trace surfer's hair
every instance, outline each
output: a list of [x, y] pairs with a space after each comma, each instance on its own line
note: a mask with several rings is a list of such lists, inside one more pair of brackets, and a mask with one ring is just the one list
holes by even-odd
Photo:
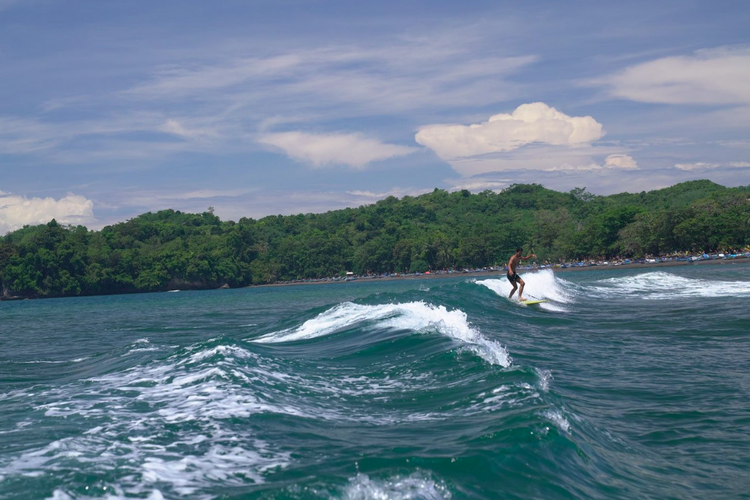
[[521, 247], [517, 247], [516, 250], [516, 252], [522, 252], [523, 250], [523, 248]]

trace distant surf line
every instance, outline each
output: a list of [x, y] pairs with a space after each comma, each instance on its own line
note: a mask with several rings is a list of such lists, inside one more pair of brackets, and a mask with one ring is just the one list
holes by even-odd
[[[385, 277], [377, 276], [362, 276], [350, 281], [343, 280], [335, 281], [331, 279], [322, 278], [317, 281], [284, 282], [255, 285], [250, 285], [240, 288], [250, 288], [296, 286], [345, 284], [411, 280], [437, 279], [502, 276], [508, 271], [504, 268], [499, 269], [463, 272], [442, 273], [401, 276], [389, 276]], [[750, 264], [750, 258], [743, 259], [709, 260], [690, 262], [677, 261], [650, 263], [637, 263], [614, 265], [573, 266], [564, 268], [551, 266], [526, 269], [519, 267], [520, 274], [537, 273], [543, 271], [550, 270], [556, 273], [565, 272], [593, 271], [600, 270], [624, 270], [694, 266], [740, 264]]]

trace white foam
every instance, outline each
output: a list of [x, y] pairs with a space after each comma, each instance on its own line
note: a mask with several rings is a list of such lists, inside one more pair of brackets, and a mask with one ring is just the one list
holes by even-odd
[[[78, 495], [72, 496], [60, 489], [56, 489], [51, 497], [47, 497], [47, 500], [101, 500], [124, 500], [128, 498], [132, 498], [132, 496], [126, 496], [121, 488], [115, 486], [110, 488], [104, 487], [103, 490], [106, 494], [102, 496]], [[146, 500], [164, 500], [164, 497], [158, 489], [153, 489], [145, 499]], [[112, 490], [108, 494], [107, 490]], [[90, 489], [87, 485], [86, 490]]]
[[[117, 484], [106, 492], [115, 498], [151, 495], [154, 499], [162, 497], [157, 488], [169, 483], [172, 494], [194, 498], [212, 498], [201, 491], [216, 484], [235, 486], [264, 482], [266, 475], [287, 465], [292, 457], [288, 452], [275, 450], [248, 430], [238, 433], [232, 425], [232, 421], [265, 411], [301, 415], [300, 409], [262, 400], [253, 390], [249, 390], [234, 374], [244, 371], [244, 377], [254, 376], [253, 367], [242, 364], [255, 355], [236, 346], [219, 346], [199, 350], [191, 356], [179, 354], [162, 361], [84, 381], [84, 387], [77, 383], [54, 387], [38, 395], [48, 403], [34, 408], [44, 411], [47, 418], [74, 418], [90, 425], [81, 434], [53, 441], [44, 446], [29, 450], [17, 456], [0, 458], [0, 476], [53, 474], [71, 468], [71, 460], [80, 463], [79, 467], [101, 471], [118, 470], [122, 472]], [[67, 492], [58, 489], [57, 498], [64, 498]], [[207, 365], [201, 361], [219, 355]], [[171, 439], [164, 441], [166, 426]], [[153, 409], [148, 413], [143, 412], [144, 406]]]
[[161, 350], [161, 347], [155, 346], [146, 338], [142, 338], [136, 340], [128, 346], [128, 351], [120, 357], [124, 357], [137, 352], [148, 352], [157, 351]]
[[149, 347], [145, 348], [135, 348], [131, 349], [125, 354], [120, 357], [126, 356], [133, 353], [140, 352], [149, 352], [158, 351], [162, 349], [158, 347]]
[[15, 390], [4, 393], [0, 393], [0, 401], [15, 399], [27, 398], [32, 394], [22, 389], [20, 390]]
[[[82, 434], [56, 441], [14, 457], [0, 458], [0, 474], [7, 475], [53, 474], [74, 460], [84, 467], [109, 470], [117, 468], [125, 474], [116, 485], [129, 495], [148, 495], [156, 485], [171, 484], [170, 491], [200, 499], [202, 489], [218, 482], [233, 485], [262, 482], [267, 474], [290, 463], [289, 453], [273, 450], [249, 431], [240, 433], [229, 427], [233, 422], [264, 412], [325, 420], [365, 422], [374, 425], [393, 425], [398, 423], [450, 418], [447, 414], [380, 411], [357, 404], [342, 409], [343, 398], [361, 399], [364, 393], [381, 398], [402, 397], [405, 391], [423, 391], [435, 384], [431, 374], [414, 374], [399, 366], [391, 376], [375, 377], [348, 375], [332, 378], [330, 373], [299, 375], [269, 359], [233, 344], [187, 349], [168, 358], [84, 381], [84, 387], [77, 383], [49, 388], [35, 395], [46, 403], [35, 407], [54, 425], [54, 418], [84, 420]], [[172, 427], [173, 439], [164, 444], [163, 436], [167, 425]], [[152, 409], [148, 414], [142, 411], [146, 406]]]
[[506, 367], [510, 366], [511, 359], [506, 349], [497, 342], [487, 339], [469, 324], [466, 314], [460, 310], [449, 311], [443, 306], [436, 306], [422, 302], [376, 305], [363, 305], [346, 302], [338, 305], [305, 322], [299, 327], [271, 333], [255, 339], [254, 342], [269, 343], [286, 342], [320, 337], [340, 331], [355, 324], [365, 322], [377, 322], [377, 326], [383, 328], [415, 331], [419, 332], [435, 330], [442, 334], [464, 343], [467, 348], [490, 363]]
[[595, 292], [607, 296], [636, 296], [649, 300], [663, 300], [695, 297], [702, 298], [750, 295], [750, 281], [722, 281], [688, 278], [667, 272], [660, 271], [644, 273], [632, 276], [611, 278], [600, 280], [596, 286], [592, 287]]
[[69, 360], [40, 360], [24, 361], [14, 362], [20, 364], [55, 364], [74, 363], [78, 363], [90, 358], [88, 357], [80, 357], [82, 358], [77, 358]]
[[541, 415], [553, 422], [558, 428], [567, 433], [570, 433], [570, 425], [566, 418], [562, 414], [559, 410], [547, 410]]
[[256, 451], [237, 446], [227, 446], [215, 445], [200, 456], [188, 455], [176, 460], [166, 460], [156, 457], [148, 457], [142, 467], [142, 478], [149, 483], [156, 483], [163, 482], [172, 484], [175, 492], [181, 495], [192, 495], [205, 478], [222, 483], [236, 483], [237, 475], [241, 475], [257, 484], [264, 483], [262, 473], [277, 467], [282, 467], [286, 464], [285, 460], [269, 460]]
[[535, 368], [535, 370], [539, 378], [539, 388], [544, 392], [548, 392], [549, 388], [549, 380], [552, 379], [552, 374], [550, 370], [542, 370]]
[[[539, 307], [553, 311], [567, 311], [561, 304], [568, 304], [574, 302], [574, 289], [572, 284], [563, 279], [556, 276], [552, 270], [548, 269], [536, 272], [520, 273], [525, 283], [524, 296], [540, 300], [549, 300], [554, 302], [541, 303]], [[513, 287], [506, 277], [476, 281], [477, 284], [487, 287], [502, 297], [508, 298]]]
[[366, 475], [361, 473], [349, 479], [349, 484], [343, 492], [343, 498], [350, 500], [369, 500], [373, 499], [392, 500], [415, 500], [419, 499], [430, 500], [445, 500], [453, 497], [450, 491], [442, 481], [435, 481], [426, 474], [421, 472], [415, 472], [408, 476], [396, 476], [385, 479], [372, 479]]
[[461, 402], [460, 410], [462, 416], [466, 416], [498, 411], [514, 407], [525, 407], [536, 402], [540, 399], [540, 395], [536, 388], [524, 383], [519, 384], [502, 385], [493, 389], [490, 393], [484, 392], [471, 399], [470, 404], [465, 408]]
[[[452, 411], [424, 412], [381, 410], [360, 403], [364, 393], [370, 398], [404, 397], [406, 391], [422, 392], [438, 383], [431, 373], [413, 373], [401, 365], [381, 378], [346, 372], [337, 377], [329, 372], [298, 374], [287, 365], [235, 345], [215, 344], [222, 341], [215, 339], [178, 352], [169, 357], [91, 379], [43, 388], [37, 393], [23, 392], [0, 394], [0, 400], [24, 401], [31, 409], [44, 412], [43, 425], [57, 426], [56, 417], [79, 423], [82, 432], [15, 455], [0, 456], [0, 480], [14, 476], [53, 475], [76, 467], [97, 473], [119, 470], [118, 477], [102, 496], [100, 491], [91, 497], [108, 498], [180, 496], [210, 498], [205, 492], [218, 484], [227, 487], [261, 483], [276, 470], [290, 465], [293, 455], [261, 440], [250, 425], [238, 432], [236, 422], [262, 412], [328, 420], [365, 422], [374, 426], [452, 418]], [[377, 322], [380, 327], [438, 331], [462, 342], [485, 358], [499, 364], [511, 362], [501, 345], [486, 339], [469, 325], [465, 313], [420, 303], [383, 306], [360, 306], [360, 316]], [[355, 498], [450, 498], [450, 494], [442, 485], [421, 474], [373, 481], [365, 476], [351, 482], [347, 491]], [[513, 394], [501, 389], [493, 393], [484, 403], [479, 402], [476, 411], [491, 411]], [[54, 493], [60, 498], [73, 494], [61, 488]], [[147, 338], [134, 345], [148, 347]], [[351, 397], [355, 404], [345, 405]]]
[[242, 359], [257, 358], [257, 355], [238, 346], [226, 345], [220, 345], [213, 348], [200, 351], [190, 356], [190, 362], [199, 362], [217, 355], [225, 356], [229, 356]]
[[[30, 426], [31, 422], [28, 420], [16, 423], [15, 429], [11, 429], [6, 431], [0, 431], [0, 435], [14, 433], [23, 431], [24, 428]], [[0, 476], [0, 483], [2, 480], [2, 476]]]
[[53, 493], [52, 497], [48, 497], [47, 500], [72, 500], [72, 497], [65, 492], [61, 490], [57, 489]]

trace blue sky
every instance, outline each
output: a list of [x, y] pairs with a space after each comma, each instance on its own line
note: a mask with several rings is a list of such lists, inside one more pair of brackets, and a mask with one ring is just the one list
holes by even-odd
[[580, 186], [599, 194], [657, 189], [685, 180], [707, 178], [726, 185], [750, 184], [750, 4], [743, 2], [454, 2], [178, 1], [143, 2], [123, 1], [0, 0], [0, 233], [51, 218], [96, 228], [164, 207], [199, 212], [212, 205], [223, 219], [321, 211], [374, 202], [389, 195], [415, 195], [435, 189], [499, 190], [517, 182], [537, 182], [561, 191]]

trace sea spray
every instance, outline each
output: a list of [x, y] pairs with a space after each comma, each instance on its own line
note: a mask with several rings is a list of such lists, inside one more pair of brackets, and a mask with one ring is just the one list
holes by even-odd
[[[552, 311], [563, 312], [568, 310], [563, 305], [575, 302], [576, 289], [575, 285], [556, 276], [552, 270], [541, 270], [543, 271], [521, 274], [526, 284], [524, 291], [524, 296], [542, 300], [548, 300], [553, 302], [539, 304], [541, 308]], [[480, 280], [475, 283], [486, 287], [493, 291], [501, 297], [508, 298], [513, 287], [506, 277]], [[517, 291], [512, 300], [517, 300]]]

